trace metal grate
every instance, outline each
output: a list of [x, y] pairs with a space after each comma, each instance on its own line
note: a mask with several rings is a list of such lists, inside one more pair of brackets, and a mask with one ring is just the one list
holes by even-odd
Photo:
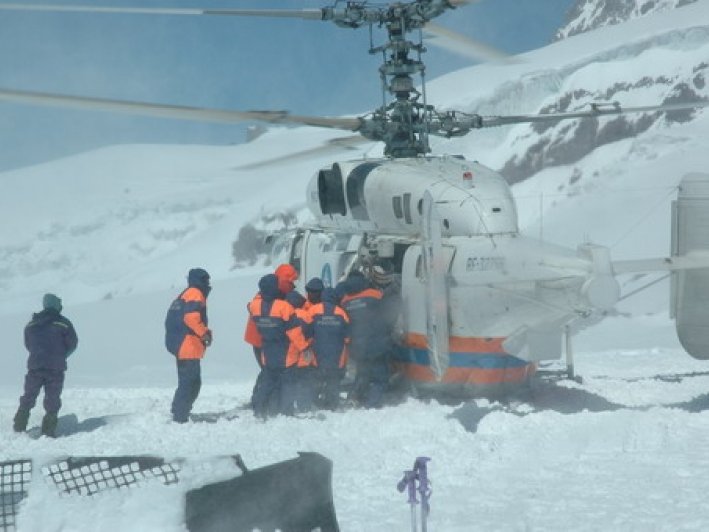
[[149, 457], [111, 457], [109, 458], [69, 458], [43, 468], [42, 473], [56, 485], [61, 492], [68, 493], [76, 493], [84, 495], [92, 495], [102, 490], [109, 489], [133, 487], [140, 482], [152, 479], [156, 479], [167, 485], [177, 483], [180, 465], [176, 463], [165, 463], [162, 459]]
[[[104, 457], [70, 458], [62, 460], [41, 468], [44, 477], [58, 488], [61, 493], [75, 493], [83, 495], [91, 495], [106, 489], [130, 488], [144, 481], [155, 479], [167, 485], [177, 483], [181, 467], [179, 463], [166, 463], [160, 457]], [[28, 495], [32, 476], [33, 467], [31, 459], [0, 462], [0, 532], [14, 532], [16, 528], [19, 503]]]
[[10, 532], [16, 530], [16, 522], [17, 508], [19, 504], [27, 495], [32, 473], [32, 462], [29, 460], [18, 460], [0, 463], [0, 530]]

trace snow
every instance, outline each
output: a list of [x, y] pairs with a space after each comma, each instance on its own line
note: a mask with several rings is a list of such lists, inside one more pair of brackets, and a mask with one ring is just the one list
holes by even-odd
[[[315, 171], [337, 159], [378, 154], [379, 147], [315, 155], [246, 170], [239, 166], [314, 148], [339, 134], [315, 130], [274, 128], [250, 144], [238, 146], [116, 146], [0, 175], [4, 221], [0, 229], [0, 335], [4, 340], [0, 401], [0, 460], [31, 458], [42, 463], [56, 457], [139, 454], [215, 462], [214, 481], [236, 473], [217, 458], [239, 452], [250, 469], [293, 458], [298, 451], [317, 451], [332, 460], [334, 504], [342, 531], [410, 530], [409, 507], [395, 486], [417, 456], [430, 456], [429, 472], [433, 485], [429, 530], [705, 530], [709, 522], [709, 462], [702, 445], [709, 432], [709, 367], [682, 352], [667, 314], [668, 287], [665, 282], [620, 303], [617, 314], [574, 337], [576, 371], [584, 382], [565, 381], [540, 387], [533, 403], [479, 399], [454, 406], [410, 398], [399, 406], [323, 414], [322, 419], [275, 418], [263, 423], [244, 410], [237, 420], [181, 425], [170, 422], [169, 407], [176, 379], [173, 360], [162, 345], [164, 312], [192, 266], [205, 267], [214, 278], [208, 309], [215, 339], [203, 363], [203, 389], [194, 409], [198, 412], [223, 412], [248, 401], [256, 370], [251, 351], [242, 341], [246, 305], [266, 267], [232, 270], [231, 245], [240, 227], [266, 212], [302, 206], [304, 186]], [[615, 259], [666, 255], [669, 248], [669, 203], [683, 174], [708, 168], [709, 114], [706, 110], [690, 123], [656, 126], [637, 137], [599, 147], [573, 166], [550, 167], [515, 187], [524, 232], [570, 247], [588, 239], [610, 246]], [[632, 80], [661, 63], [671, 72], [708, 58], [709, 2], [701, 1], [683, 8], [574, 37], [526, 55], [524, 65], [482, 66], [457, 72], [432, 83], [429, 99], [446, 107], [482, 105], [501, 115], [498, 100], [519, 112], [534, 112], [556, 93], [574, 87]], [[53, 440], [13, 434], [10, 423], [21, 390], [25, 359], [21, 330], [47, 290], [59, 293], [81, 339], [78, 351], [70, 357], [62, 411], [103, 425]], [[174, 486], [153, 485], [87, 497], [62, 497], [41, 482], [35, 482], [19, 514], [19, 531], [185, 530], [180, 496], [206, 479], [196, 473]], [[436, 145], [495, 165], [520, 148], [511, 141], [515, 128], [501, 129]], [[643, 88], [629, 93], [625, 105], [652, 104], [661, 92]], [[645, 283], [649, 278], [623, 279], [624, 293]], [[34, 409], [31, 426], [41, 419], [41, 405]], [[582, 177], [570, 183], [575, 167]]]

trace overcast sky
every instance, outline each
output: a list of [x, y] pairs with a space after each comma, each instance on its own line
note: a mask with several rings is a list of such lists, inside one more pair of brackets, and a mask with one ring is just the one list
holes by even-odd
[[[173, 16], [14, 12], [4, 11], [0, 13], [0, 87], [184, 105], [240, 109], [286, 109], [299, 114], [332, 115], [362, 113], [381, 104], [378, 70], [380, 56], [369, 56], [369, 31], [342, 29], [328, 22], [207, 16]], [[0, 170], [29, 164], [107, 144], [133, 142], [230, 144], [244, 141], [244, 127], [189, 123], [83, 111], [63, 111], [0, 103]], [[477, 4], [454, 10], [436, 22], [512, 54], [548, 44], [574, 0], [483, 0]], [[329, 4], [311, 0], [213, 1], [186, 0], [93, 0], [86, 5], [150, 7], [205, 7], [314, 8]], [[429, 79], [470, 64], [468, 60], [432, 47], [425, 57]], [[41, 0], [48, 4], [77, 4], [81, 1]]]

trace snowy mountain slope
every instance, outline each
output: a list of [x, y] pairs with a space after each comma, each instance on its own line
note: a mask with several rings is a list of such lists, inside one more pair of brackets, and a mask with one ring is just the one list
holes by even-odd
[[690, 4], [697, 0], [577, 0], [576, 4], [568, 12], [566, 24], [556, 33], [556, 39], [560, 39], [609, 25], [620, 24], [634, 18], [663, 12]]
[[[590, 33], [576, 36], [521, 56], [523, 62], [516, 65], [485, 65], [460, 71], [434, 81], [429, 88], [432, 101], [447, 100], [446, 107], [487, 115], [567, 111], [589, 109], [588, 104], [617, 101], [627, 107], [706, 99], [709, 93], [706, 81], [709, 62], [709, 3], [702, 1], [683, 8], [634, 20], [619, 26], [605, 27]], [[657, 124], [659, 128], [687, 120], [693, 113], [626, 115], [598, 120], [571, 121], [478, 131], [455, 141], [439, 142], [438, 150], [464, 153], [500, 170], [512, 182], [520, 181], [550, 166], [573, 164], [600, 146], [635, 136]], [[444, 100], [446, 94], [454, 94], [457, 88], [457, 98]]]

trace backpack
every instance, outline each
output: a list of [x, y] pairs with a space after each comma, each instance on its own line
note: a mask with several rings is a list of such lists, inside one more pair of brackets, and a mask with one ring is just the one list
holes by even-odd
[[185, 302], [182, 298], [183, 291], [171, 304], [167, 311], [165, 319], [165, 344], [166, 348], [173, 356], [177, 356], [182, 342], [187, 331], [187, 326], [183, 323]]

